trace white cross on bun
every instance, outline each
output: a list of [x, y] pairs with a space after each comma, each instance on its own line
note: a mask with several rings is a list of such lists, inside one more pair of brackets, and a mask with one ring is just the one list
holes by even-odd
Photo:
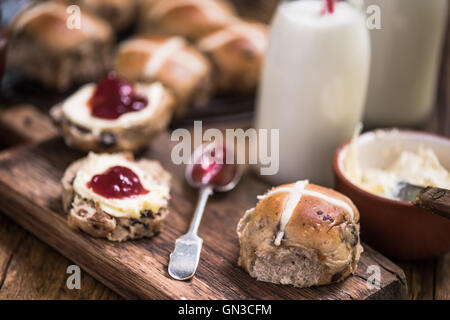
[[211, 69], [210, 63], [206, 57], [182, 38], [177, 36], [160, 36], [145, 35], [141, 36], [137, 36], [127, 40], [120, 44], [115, 60], [115, 69], [118, 75], [132, 81], [141, 81], [146, 82], [159, 81], [172, 91], [176, 101], [175, 116], [179, 117], [185, 114], [190, 107], [196, 107], [203, 106], [209, 98], [211, 87], [210, 81]]
[[359, 212], [350, 199], [343, 195], [333, 190], [312, 184], [307, 181], [300, 181], [293, 184], [278, 186], [259, 198], [259, 202], [255, 208], [248, 210], [240, 221], [237, 228], [240, 244], [240, 252], [239, 263], [250, 275], [258, 280], [281, 284], [289, 284], [299, 287], [306, 287], [342, 281], [351, 274], [355, 272], [360, 255], [363, 250], [360, 244], [359, 231]]

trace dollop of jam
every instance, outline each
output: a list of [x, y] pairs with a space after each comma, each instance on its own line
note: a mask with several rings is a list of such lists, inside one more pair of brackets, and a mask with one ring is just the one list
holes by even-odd
[[87, 183], [87, 187], [91, 189], [96, 193], [106, 198], [119, 199], [141, 195], [149, 193], [142, 185], [138, 176], [129, 168], [121, 166], [114, 166], [105, 171], [104, 173], [96, 175]]
[[[193, 165], [192, 172], [192, 180], [202, 185], [210, 185], [219, 187], [224, 186], [231, 182], [236, 174], [237, 168], [235, 164], [226, 164], [226, 150], [224, 146], [222, 149], [213, 149], [209, 155], [202, 155], [200, 163]], [[219, 158], [222, 161], [218, 161]], [[216, 155], [216, 150], [218, 151]]]
[[88, 104], [91, 110], [91, 115], [98, 118], [113, 120], [118, 118], [125, 113], [138, 111], [144, 109], [148, 104], [147, 98], [136, 93], [132, 84], [125, 80], [119, 78], [113, 73], [109, 73], [102, 81], [98, 83], [96, 88], [91, 98], [89, 99]]

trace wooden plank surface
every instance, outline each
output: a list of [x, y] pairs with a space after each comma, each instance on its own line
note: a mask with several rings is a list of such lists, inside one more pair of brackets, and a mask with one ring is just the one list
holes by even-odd
[[[0, 212], [0, 300], [7, 299], [121, 299], [118, 295], [93, 278], [88, 273], [81, 271], [81, 289], [69, 290], [66, 285], [67, 275], [66, 271], [68, 266], [75, 264], [41, 241], [14, 222], [5, 215]], [[0, 133], [2, 137], [0, 148], [10, 147], [16, 144], [38, 142], [56, 135], [57, 131], [53, 126], [48, 116], [31, 105], [21, 105], [0, 111]]]
[[118, 295], [107, 288], [86, 273], [82, 272], [81, 281], [81, 290], [71, 290], [67, 288], [66, 283], [67, 277], [66, 270], [68, 266], [74, 264], [10, 220], [5, 215], [0, 215], [0, 284], [0, 300], [7, 299], [119, 299]]
[[[59, 289], [51, 288], [42, 284], [47, 280], [47, 276], [39, 270], [28, 269], [28, 274], [15, 273], [13, 282], [29, 284], [15, 289], [11, 286], [2, 286], [0, 281], [0, 298], [19, 299], [30, 297], [42, 299], [63, 297], [76, 299], [81, 298], [104, 299], [117, 298], [118, 296], [97, 281], [92, 279], [87, 273], [83, 272], [83, 281], [81, 292], [73, 291], [67, 292], [65, 284], [61, 280]], [[447, 272], [450, 268], [450, 253], [440, 259], [422, 262], [399, 262], [406, 274], [408, 282], [407, 299], [449, 299], [450, 293], [450, 277]], [[0, 275], [0, 279], [10, 277], [9, 273], [11, 270], [7, 267], [7, 261], [13, 258], [17, 249], [23, 246], [44, 246], [46, 250], [39, 251], [42, 256], [41, 260], [56, 265], [63, 265], [67, 266], [72, 263], [59, 254], [51, 254], [52, 259], [47, 258], [53, 250], [4, 216], [0, 221]], [[15, 119], [14, 124], [29, 123], [23, 119], [25, 115], [32, 115], [36, 122], [43, 120], [45, 124], [38, 125], [39, 128], [47, 128], [47, 133], [43, 130], [42, 135], [47, 136], [54, 134], [54, 128], [48, 127], [52, 125], [45, 115], [30, 106], [24, 107], [19, 108], [13, 107], [4, 112], [0, 113], [0, 124], [8, 123], [2, 117], [7, 114], [9, 119]], [[40, 135], [30, 135], [31, 130], [27, 126], [9, 125], [10, 129], [7, 136], [3, 136], [3, 141], [8, 141], [8, 146], [14, 141], [30, 142], [41, 140]], [[439, 123], [446, 119], [436, 113], [431, 122], [434, 127], [423, 128], [429, 131], [436, 131]], [[24, 257], [16, 262], [25, 266], [30, 264], [29, 258]], [[15, 242], [24, 234], [28, 234], [29, 241]], [[58, 272], [62, 278], [67, 277], [62, 267]], [[56, 292], [65, 292], [64, 297], [54, 293]], [[25, 283], [22, 278], [29, 278]], [[37, 288], [46, 288], [46, 290]]]
[[[363, 256], [356, 275], [342, 283], [319, 288], [301, 289], [258, 282], [250, 278], [236, 263], [238, 255], [238, 246], [235, 226], [246, 209], [254, 206], [257, 194], [262, 194], [268, 186], [249, 173], [233, 192], [213, 197], [208, 205], [200, 232], [205, 241], [200, 266], [196, 277], [191, 282], [181, 282], [170, 279], [166, 270], [169, 254], [176, 238], [187, 229], [197, 194], [183, 182], [183, 166], [174, 166], [170, 160], [170, 143], [167, 135], [163, 134], [155, 142], [146, 156], [160, 160], [173, 175], [172, 198], [169, 218], [161, 235], [152, 239], [118, 244], [90, 237], [68, 228], [62, 211], [60, 195], [61, 189], [59, 181], [67, 165], [82, 155], [67, 148], [61, 139], [57, 138], [32, 146], [19, 147], [2, 153], [0, 157], [0, 205], [9, 216], [83, 268], [125, 298], [174, 298], [203, 299], [207, 298], [226, 299], [357, 299], [386, 297], [399, 298], [405, 292], [403, 271], [394, 264], [368, 247]], [[375, 264], [381, 267], [382, 291], [368, 287], [365, 280], [368, 276], [367, 267]]]
[[[20, 142], [37, 141], [42, 141], [58, 135], [58, 131], [56, 130], [47, 114], [41, 112], [33, 106], [24, 104], [16, 106], [13, 108], [3, 110], [0, 116], [0, 128], [15, 136]], [[8, 140], [11, 140], [11, 135]]]
[[[104, 299], [112, 299], [119, 297], [99, 282], [90, 277], [86, 272], [82, 271], [82, 286], [80, 291], [75, 290], [67, 291], [65, 283], [61, 280], [59, 288], [51, 288], [42, 284], [47, 281], [48, 275], [44, 274], [38, 269], [27, 269], [27, 274], [15, 273], [12, 278], [14, 282], [28, 284], [17, 288], [10, 286], [4, 287], [0, 286], [0, 298], [17, 299], [23, 299], [28, 296], [39, 299], [58, 298], [66, 298], [75, 299], [79, 298]], [[450, 292], [450, 278], [447, 273], [450, 268], [450, 253], [440, 259], [423, 262], [400, 262], [400, 266], [404, 269], [408, 282], [407, 299], [431, 299], [435, 298], [448, 299]], [[18, 248], [25, 246], [44, 246], [46, 250], [39, 251], [42, 260], [50, 264], [66, 266], [57, 270], [62, 279], [66, 277], [65, 268], [74, 262], [69, 261], [60, 254], [51, 254], [54, 250], [4, 216], [0, 215], [0, 279], [8, 277], [11, 270], [5, 266], [8, 259], [13, 259]], [[26, 127], [18, 127], [21, 129], [9, 133], [8, 138], [17, 141], [29, 141], [40, 140], [29, 136], [22, 129], [28, 131]], [[36, 109], [29, 106], [30, 110], [24, 113], [22, 109], [8, 108], [9, 117], [20, 119], [23, 114], [36, 113]], [[17, 264], [25, 266], [30, 264], [29, 257], [23, 257], [17, 260]], [[24, 234], [28, 234], [29, 241], [16, 242]], [[43, 114], [38, 112], [36, 119], [42, 119]], [[63, 296], [57, 294], [62, 292], [66, 294]], [[435, 270], [439, 275], [435, 278]], [[27, 281], [22, 281], [22, 278], [27, 278]], [[0, 117], [6, 113], [0, 113]], [[435, 265], [440, 266], [435, 269]], [[49, 133], [53, 132], [53, 128]]]
[[409, 262], [398, 262], [399, 266], [403, 269], [406, 275], [408, 287], [407, 298], [411, 300], [430, 300], [434, 299], [435, 293], [435, 281], [434, 277], [435, 273], [435, 268], [436, 260], [427, 260], [429, 261]]
[[25, 105], [18, 105], [13, 108], [11, 108], [0, 110], [0, 138], [0, 149], [10, 147], [22, 143], [34, 141], [41, 141], [57, 135], [58, 133], [47, 114], [43, 113], [33, 106], [24, 104]]
[[450, 300], [450, 253], [437, 260], [436, 267], [435, 286], [435, 293], [434, 298], [444, 300]]
[[[117, 298], [115, 294], [84, 272], [82, 278], [82, 288], [80, 292], [75, 291], [67, 292], [65, 284], [65, 268], [74, 262], [68, 260], [19, 226], [0, 213], [0, 298], [21, 299], [28, 297], [41, 299], [52, 298], [90, 298], [94, 299]], [[408, 299], [450, 299], [450, 253], [438, 259], [422, 262], [398, 262], [404, 268], [408, 281]], [[4, 84], [3, 91], [2, 104], [22, 103], [28, 101], [38, 105], [44, 112], [52, 103], [49, 98], [54, 102], [58, 101], [64, 96], [52, 94], [40, 94], [41, 88], [35, 84], [24, 83], [20, 82], [16, 84]], [[444, 58], [439, 102], [437, 110], [430, 122], [422, 129], [443, 134], [450, 136], [450, 99], [448, 94], [450, 75], [450, 59], [449, 48], [447, 48]], [[46, 285], [49, 276], [41, 271], [47, 267], [39, 268], [27, 268], [26, 266], [31, 264], [31, 257], [27, 255], [22, 255], [18, 258], [18, 252], [30, 252], [30, 248], [40, 248], [46, 248], [41, 250], [34, 250], [35, 254], [34, 258], [50, 265], [59, 266], [55, 272], [60, 273], [59, 287]], [[9, 146], [26, 141], [32, 141], [36, 138], [19, 131], [19, 135], [9, 134], [0, 136], [0, 149]], [[270, 13], [264, 9], [260, 12], [254, 11], [254, 0], [234, 1], [239, 5], [238, 9], [247, 16], [258, 15], [269, 17]], [[13, 272], [10, 266], [21, 268], [22, 272]], [[4, 282], [13, 284], [21, 283], [20, 287], [12, 285], [4, 285]], [[245, 115], [249, 113], [249, 108], [245, 107]], [[450, 42], [450, 34], [448, 34], [447, 47]], [[0, 131], [3, 127], [3, 121], [0, 125]], [[7, 140], [8, 145], [2, 145]], [[8, 110], [14, 113], [13, 109]]]

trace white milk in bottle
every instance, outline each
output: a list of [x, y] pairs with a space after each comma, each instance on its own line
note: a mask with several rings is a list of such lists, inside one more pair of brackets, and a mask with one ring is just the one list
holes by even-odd
[[365, 115], [365, 122], [372, 126], [405, 126], [418, 125], [425, 121], [430, 114], [435, 102], [440, 63], [447, 18], [448, 0], [365, 0], [366, 7], [377, 5], [380, 9], [381, 29], [374, 29], [370, 31], [372, 46], [372, 64]]
[[332, 158], [337, 147], [351, 137], [353, 131], [362, 116], [369, 74], [370, 56], [370, 43], [364, 16], [360, 9], [346, 2], [311, 0], [283, 1], [277, 11], [272, 26], [269, 48], [267, 53], [259, 90], [257, 114], [255, 126], [259, 128], [280, 130], [280, 149], [279, 170], [276, 175], [264, 177], [274, 183], [284, 183], [307, 178], [313, 183], [331, 186], [332, 182]]

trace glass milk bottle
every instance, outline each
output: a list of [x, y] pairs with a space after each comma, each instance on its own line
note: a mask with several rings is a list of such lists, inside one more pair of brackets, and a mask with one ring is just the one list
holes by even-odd
[[337, 147], [351, 137], [352, 133], [362, 116], [369, 74], [370, 56], [370, 43], [364, 15], [361, 10], [362, 5], [354, 7], [355, 2], [310, 0], [282, 1], [277, 11], [272, 24], [269, 47], [266, 57], [260, 85], [255, 126], [262, 129], [279, 129], [279, 170], [277, 174], [264, 177], [275, 184], [290, 182], [302, 179], [308, 179], [313, 183], [331, 186], [332, 182], [332, 158]]
[[447, 19], [448, 0], [366, 0], [365, 4], [371, 13], [370, 6], [377, 5], [380, 9], [381, 29], [374, 29], [370, 31], [372, 47], [372, 64], [365, 115], [365, 122], [371, 126], [411, 126], [421, 124], [426, 120], [431, 113], [435, 102], [440, 63]]

